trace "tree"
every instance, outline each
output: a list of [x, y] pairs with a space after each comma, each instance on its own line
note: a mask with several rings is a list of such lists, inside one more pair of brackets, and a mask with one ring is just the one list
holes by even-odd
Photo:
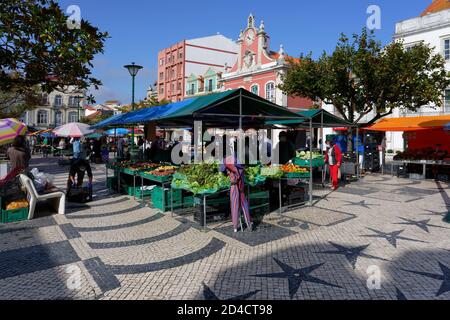
[[83, 117], [80, 119], [80, 123], [86, 123], [84, 124], [94, 125], [98, 123], [111, 117], [111, 115], [105, 114], [101, 114], [91, 118], [87, 117]]
[[309, 98], [315, 101], [319, 100], [327, 104], [332, 104], [344, 119], [354, 124], [358, 123], [364, 116], [374, 113], [374, 117], [368, 122], [370, 124], [392, 113], [397, 108], [403, 108], [415, 111], [423, 105], [433, 104], [438, 107], [442, 106], [443, 101], [442, 96], [444, 91], [450, 84], [450, 79], [445, 69], [445, 62], [442, 56], [438, 54], [433, 54], [433, 48], [421, 43], [405, 50], [402, 42], [394, 42], [383, 48], [379, 42], [374, 39], [374, 35], [363, 29], [361, 35], [353, 35], [352, 40], [342, 35], [333, 53], [329, 55], [324, 52], [320, 58], [314, 60], [311, 54], [301, 56], [299, 62], [291, 62], [292, 68], [288, 71], [280, 88], [287, 94]]
[[[154, 107], [168, 104], [171, 102], [164, 99], [160, 101], [159, 102], [157, 98], [151, 97], [150, 99], [146, 99], [139, 102], [135, 103], [135, 110]], [[125, 105], [118, 108], [120, 112], [124, 113], [129, 112], [133, 109], [131, 105]]]
[[[54, 0], [1, 0], [0, 5], [0, 92], [26, 102], [31, 95], [39, 96], [41, 92], [49, 93], [54, 90], [65, 92], [70, 88], [74, 87], [79, 91], [84, 91], [91, 87], [97, 89], [102, 83], [91, 75], [92, 62], [96, 54], [103, 53], [103, 47], [108, 34], [102, 32], [85, 20], [81, 20], [78, 26], [73, 28], [68, 17]], [[88, 100], [94, 100], [91, 95]]]

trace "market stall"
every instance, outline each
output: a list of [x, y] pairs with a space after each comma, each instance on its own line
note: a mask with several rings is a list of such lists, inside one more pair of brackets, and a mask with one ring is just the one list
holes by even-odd
[[[201, 121], [203, 131], [209, 128], [232, 129], [257, 129], [269, 127], [274, 127], [267, 124], [267, 120], [284, 120], [303, 119], [304, 117], [268, 101], [243, 89], [239, 89], [190, 99], [176, 103], [136, 111], [103, 123], [109, 126], [123, 126], [153, 122], [160, 128], [193, 128], [196, 121]], [[207, 183], [197, 183], [206, 189], [203, 190], [185, 182], [193, 182], [189, 166], [185, 166], [176, 172], [170, 187], [170, 194], [171, 208], [175, 205], [180, 205], [179, 189], [189, 192], [196, 198], [200, 199], [199, 203], [203, 210], [202, 224], [206, 228], [207, 210], [207, 200], [229, 188], [224, 175], [220, 185], [211, 186]], [[256, 171], [263, 170], [259, 167], [255, 167], [252, 175], [258, 182], [248, 183], [246, 187], [250, 188], [259, 184], [266, 179]], [[194, 157], [203, 159], [203, 154], [194, 149]], [[269, 201], [268, 197], [259, 197], [267, 202], [261, 205], [267, 206]], [[211, 169], [218, 172], [218, 168]], [[123, 173], [122, 169], [119, 174]]]
[[394, 168], [397, 167], [397, 175], [400, 176], [418, 179], [426, 179], [428, 175], [426, 171], [430, 168], [434, 179], [441, 177], [448, 179], [450, 175], [450, 140], [448, 134], [444, 129], [445, 125], [450, 121], [450, 115], [444, 115], [442, 116], [430, 116], [399, 118], [390, 118], [384, 119], [366, 129], [371, 130], [385, 132], [404, 132], [404, 137], [407, 142], [407, 149], [403, 152], [399, 152], [395, 155], [391, 165], [391, 174], [394, 175]]

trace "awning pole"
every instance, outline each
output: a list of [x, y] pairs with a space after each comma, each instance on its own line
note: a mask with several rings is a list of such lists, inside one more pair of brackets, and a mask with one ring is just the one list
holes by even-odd
[[357, 170], [356, 168], [357, 176], [358, 181], [360, 178], [360, 169], [359, 152], [359, 127], [356, 127], [356, 158]]
[[312, 154], [312, 137], [313, 133], [312, 122], [312, 118], [310, 118], [310, 159], [310, 172], [309, 191], [309, 201], [311, 206], [313, 206], [313, 172], [312, 159], [313, 161]]

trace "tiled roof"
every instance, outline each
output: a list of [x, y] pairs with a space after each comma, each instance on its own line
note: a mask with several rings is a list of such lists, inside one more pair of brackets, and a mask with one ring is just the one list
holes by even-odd
[[434, 0], [428, 7], [421, 15], [422, 16], [424, 16], [428, 14], [434, 13], [445, 10], [450, 9], [450, 1], [446, 0]]
[[[273, 59], [278, 60], [280, 55], [278, 52], [271, 51], [270, 53], [270, 57]], [[292, 56], [286, 56], [286, 60], [289, 61], [293, 61], [297, 63], [300, 62], [300, 59], [291, 57]]]

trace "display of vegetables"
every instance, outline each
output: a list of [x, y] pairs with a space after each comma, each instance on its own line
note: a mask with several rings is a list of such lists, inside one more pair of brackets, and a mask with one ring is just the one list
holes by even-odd
[[255, 165], [253, 166], [246, 166], [245, 169], [245, 181], [252, 184], [260, 174], [261, 173], [261, 169], [259, 165]]
[[426, 148], [424, 149], [408, 149], [403, 152], [399, 152], [394, 156], [394, 160], [427, 160], [442, 161], [448, 159], [449, 155], [447, 151], [443, 150], [436, 151], [435, 149], [431, 148]]
[[312, 152], [312, 153], [309, 151], [300, 151], [302, 152], [297, 152], [297, 158], [304, 160], [310, 160], [312, 156], [312, 159], [318, 159], [323, 158], [322, 154], [318, 152]]
[[203, 164], [196, 164], [183, 167], [179, 169], [172, 182], [174, 186], [187, 189], [195, 194], [199, 194], [222, 189], [230, 186], [230, 179], [219, 170], [219, 164], [201, 163]]
[[6, 210], [14, 210], [18, 209], [27, 208], [29, 205], [27, 200], [25, 199], [21, 199], [19, 200], [13, 201], [8, 204], [7, 203]]
[[284, 173], [281, 169], [281, 167], [279, 166], [265, 166], [261, 168], [261, 175], [266, 177], [269, 178], [277, 179], [282, 177]]
[[150, 175], [159, 176], [169, 176], [174, 174], [177, 168], [178, 167], [172, 166], [161, 166], [154, 170], [146, 172], [145, 173]]

